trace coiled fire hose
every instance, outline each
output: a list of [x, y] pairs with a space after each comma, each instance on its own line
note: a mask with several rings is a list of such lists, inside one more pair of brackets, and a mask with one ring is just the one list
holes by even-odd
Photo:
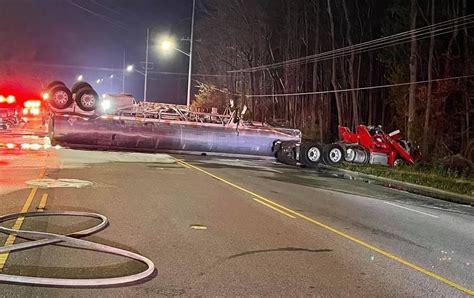
[[[108, 224], [108, 218], [100, 214], [87, 212], [65, 211], [57, 211], [53, 212], [42, 212], [20, 213], [6, 215], [0, 217], [0, 233], [13, 234], [26, 238], [40, 239], [4, 247], [0, 247], [0, 253], [4, 253], [33, 248], [60, 243], [66, 243], [71, 244], [75, 247], [121, 256], [141, 262], [149, 267], [144, 271], [136, 274], [120, 277], [104, 278], [82, 279], [51, 278], [43, 277], [34, 277], [4, 274], [0, 274], [0, 282], [6, 282], [20, 284], [71, 287], [87, 287], [106, 286], [121, 285], [140, 281], [150, 276], [155, 271], [155, 266], [151, 260], [136, 253], [102, 244], [100, 244], [78, 238], [93, 234], [105, 228]], [[2, 223], [11, 220], [15, 220], [20, 217], [51, 217], [54, 216], [68, 216], [92, 218], [102, 220], [96, 226], [80, 231], [65, 235], [61, 235], [43, 232], [19, 230], [12, 229], [1, 226]]]

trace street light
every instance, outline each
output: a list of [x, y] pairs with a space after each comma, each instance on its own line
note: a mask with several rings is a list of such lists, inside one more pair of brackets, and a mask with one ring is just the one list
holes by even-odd
[[166, 51], [168, 51], [173, 48], [175, 48], [174, 43], [172, 40], [164, 40], [161, 45], [161, 48]]
[[189, 65], [188, 80], [187, 101], [187, 105], [188, 109], [190, 107], [191, 91], [191, 87], [192, 81], [191, 83], [192, 75], [192, 67], [193, 53], [194, 33], [195, 12], [195, 8], [196, 0], [193, 0], [192, 16], [191, 27], [190, 46]]
[[126, 73], [130, 73], [133, 72], [134, 68], [134, 65], [130, 65], [126, 66], [125, 54], [125, 50], [124, 52], [123, 57], [123, 62], [122, 79], [122, 93], [125, 93], [125, 85]]
[[[134, 71], [143, 75], [144, 77], [144, 102], [148, 101], [147, 100], [147, 87], [149, 63], [149, 44], [150, 32], [149, 28], [147, 28], [146, 33], [146, 43], [145, 62], [145, 71], [141, 72], [135, 69], [133, 65], [128, 65], [126, 69], [127, 72], [132, 72]], [[124, 60], [124, 65], [125, 63], [125, 58]]]
[[144, 76], [145, 80], [144, 87], [144, 100], [146, 103], [147, 97], [146, 99], [147, 89], [147, 79], [148, 73], [147, 68], [147, 64], [146, 62], [145, 71], [145, 72], [140, 71], [136, 69], [134, 65], [128, 65], [125, 70], [130, 73], [135, 72], [143, 76]]
[[189, 57], [190, 57], [190, 53], [188, 53], [180, 49], [176, 46], [176, 44], [175, 40], [169, 37], [164, 37], [161, 41], [161, 42], [160, 46], [163, 51], [164, 52], [169, 53], [173, 50], [175, 50]]
[[191, 41], [190, 53], [186, 53], [186, 52], [176, 47], [174, 40], [169, 38], [164, 38], [161, 42], [161, 48], [163, 51], [170, 52], [171, 50], [175, 50], [189, 57], [189, 64], [188, 79], [187, 100], [187, 107], [191, 106], [190, 105], [191, 97], [191, 93], [192, 71], [192, 38]]
[[188, 77], [187, 98], [187, 107], [190, 107], [191, 96], [192, 74], [193, 47], [194, 39], [194, 32], [195, 12], [195, 8], [196, 0], [193, 0], [192, 17], [191, 25], [190, 44], [190, 52], [188, 53], [185, 52], [176, 47], [174, 40], [168, 38], [164, 38], [161, 43], [161, 48], [165, 51], [169, 51], [173, 49], [178, 51], [183, 54], [189, 57]]

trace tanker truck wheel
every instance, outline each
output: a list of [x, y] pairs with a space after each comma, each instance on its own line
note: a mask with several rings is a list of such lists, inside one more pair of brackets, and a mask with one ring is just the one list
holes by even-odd
[[394, 162], [393, 166], [396, 167], [405, 165], [405, 161], [399, 157], [397, 157]]
[[308, 167], [313, 168], [317, 167], [317, 165], [321, 162], [322, 156], [322, 146], [316, 143], [304, 143], [301, 145], [300, 154], [300, 159], [302, 164]]
[[62, 85], [57, 85], [51, 89], [50, 94], [50, 98], [49, 103], [55, 108], [60, 110], [68, 108], [73, 103], [73, 99], [72, 94], [68, 88], [66, 86]]
[[81, 89], [86, 87], [90, 89], [94, 89], [93, 88], [89, 83], [85, 82], [77, 82], [72, 86], [71, 91], [74, 95], [75, 94]]
[[337, 144], [327, 144], [323, 149], [323, 158], [327, 165], [333, 166], [337, 166], [341, 164], [344, 161], [345, 157], [345, 151], [343, 147], [341, 145]]
[[296, 165], [297, 163], [296, 159], [294, 158], [295, 154], [294, 150], [295, 148], [296, 142], [282, 142], [281, 145], [280, 149], [276, 152], [277, 160], [282, 163], [284, 164], [291, 165]]
[[75, 100], [77, 105], [81, 110], [89, 112], [95, 110], [99, 99], [98, 95], [92, 88], [86, 87], [82, 87], [75, 95]]
[[354, 147], [348, 147], [346, 150], [346, 152], [345, 161], [349, 162], [353, 162], [355, 160], [356, 156], [356, 152]]
[[46, 86], [46, 91], [50, 91], [53, 88], [57, 86], [66, 86], [64, 82], [60, 81], [54, 81], [50, 83]]

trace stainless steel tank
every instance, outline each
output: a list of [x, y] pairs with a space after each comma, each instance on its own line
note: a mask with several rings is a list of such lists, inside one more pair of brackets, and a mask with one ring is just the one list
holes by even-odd
[[294, 129], [284, 129], [271, 127], [264, 125], [242, 124], [238, 126], [233, 123], [216, 124], [177, 120], [168, 120], [114, 116], [86, 117], [75, 115], [54, 114], [51, 118], [49, 130], [52, 143], [74, 148], [75, 147], [108, 148], [125, 149], [137, 151], [181, 151], [206, 152], [269, 156], [273, 155], [272, 148], [275, 141], [301, 141], [301, 131]]

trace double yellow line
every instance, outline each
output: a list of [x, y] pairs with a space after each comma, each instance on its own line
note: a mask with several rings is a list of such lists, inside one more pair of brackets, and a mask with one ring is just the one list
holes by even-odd
[[252, 196], [255, 201], [280, 213], [291, 218], [299, 218], [316, 225], [368, 249], [382, 255], [394, 261], [428, 276], [469, 295], [474, 296], [474, 290], [467, 288], [448, 279], [435, 273], [384, 250], [370, 244], [362, 240], [358, 239], [343, 232], [293, 210], [286, 207], [249, 190], [200, 168], [182, 160], [177, 160], [178, 163], [187, 168], [191, 168], [207, 175], [228, 185]]
[[[27, 213], [29, 210], [38, 190], [38, 187], [33, 187], [30, 192], [21, 210], [21, 213]], [[9, 257], [9, 253], [8, 252], [0, 254], [0, 273], [4, 268], [6, 263]], [[20, 230], [24, 222], [25, 217], [20, 217], [16, 219], [16, 220], [12, 228], [16, 230]], [[13, 245], [16, 240], [17, 234], [10, 234], [5, 242], [4, 246], [9, 246]], [[47, 194], [43, 194], [38, 208], [39, 211], [43, 211], [45, 208], [48, 196]], [[39, 178], [43, 178], [45, 174], [46, 170], [44, 169], [40, 172]]]

